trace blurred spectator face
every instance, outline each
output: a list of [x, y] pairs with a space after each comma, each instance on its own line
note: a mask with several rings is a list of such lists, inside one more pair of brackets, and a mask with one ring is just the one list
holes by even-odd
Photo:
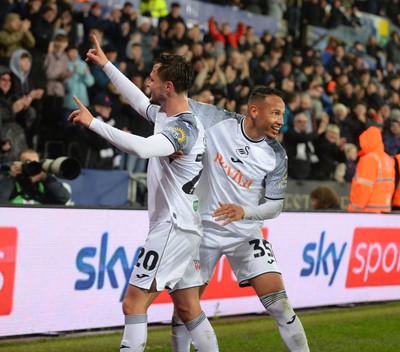
[[139, 75], [136, 75], [132, 77], [131, 80], [137, 87], [141, 88], [143, 86], [144, 82], [144, 81], [143, 77]]
[[99, 43], [101, 43], [103, 38], [104, 34], [103, 32], [96, 28], [91, 28], [89, 31], [89, 39], [93, 44], [93, 36], [96, 36], [97, 40], [98, 38]]
[[102, 8], [100, 4], [96, 2], [94, 3], [93, 3], [90, 10], [91, 14], [97, 17], [99, 17], [102, 13]]
[[311, 97], [307, 94], [303, 94], [301, 97], [300, 107], [302, 111], [308, 110], [311, 109], [312, 105]]
[[390, 85], [393, 89], [398, 90], [400, 90], [400, 76], [394, 76], [394, 77], [390, 79]]
[[338, 133], [336, 131], [332, 130], [327, 130], [325, 134], [325, 138], [331, 143], [336, 144], [338, 141], [340, 137]]
[[21, 72], [25, 73], [29, 72], [29, 71], [31, 67], [31, 58], [30, 60], [29, 56], [22, 56], [20, 60], [20, 66]]
[[109, 51], [105, 53], [105, 54], [109, 61], [114, 62], [116, 61], [118, 54], [116, 50], [112, 50], [114, 51]]
[[[44, 12], [42, 16], [45, 22], [49, 23], [53, 23], [55, 20], [57, 16], [57, 12], [54, 8], [50, 7], [49, 6], [45, 12]], [[48, 6], [50, 5], [45, 5]]]
[[265, 51], [265, 46], [261, 43], [256, 43], [254, 47], [254, 55], [257, 57], [262, 57], [264, 55]]
[[227, 23], [223, 23], [221, 26], [221, 30], [224, 35], [228, 35], [231, 31], [231, 26]]
[[181, 22], [176, 22], [173, 27], [173, 31], [175, 36], [176, 37], [180, 39], [184, 37], [186, 32], [186, 30], [185, 25]]
[[379, 112], [383, 119], [386, 120], [389, 118], [390, 118], [391, 112], [391, 110], [390, 105], [386, 104], [383, 104], [380, 108]]
[[10, 90], [12, 83], [11, 79], [11, 75], [7, 73], [6, 73], [0, 76], [0, 88], [3, 92], [5, 94]]
[[38, 153], [29, 151], [26, 151], [20, 155], [19, 161], [23, 162], [28, 161], [40, 162], [39, 161], [39, 157]]
[[159, 22], [159, 31], [162, 33], [166, 33], [168, 31], [169, 25], [168, 21], [165, 19], [161, 19]]
[[242, 115], [246, 115], [248, 111], [247, 104], [242, 104], [239, 107], [239, 109], [238, 113]]
[[67, 54], [70, 61], [75, 61], [78, 57], [79, 53], [77, 48], [70, 48], [69, 50], [68, 48]]
[[180, 15], [180, 6], [171, 6], [171, 10], [170, 13], [173, 18], [178, 18]]
[[390, 131], [394, 136], [399, 137], [400, 137], [400, 122], [395, 120], [393, 120], [390, 125]]
[[211, 91], [207, 89], [203, 90], [192, 98], [200, 102], [208, 104], [213, 104], [214, 102], [214, 97]]
[[367, 107], [363, 104], [356, 104], [353, 110], [356, 115], [365, 115], [367, 112]]
[[28, 5], [30, 8], [32, 13], [35, 13], [39, 11], [42, 5], [42, 1], [40, 0], [30, 0], [32, 1], [28, 1]]
[[281, 84], [281, 89], [285, 92], [294, 92], [295, 88], [295, 82], [293, 78], [289, 77], [285, 77], [282, 81]]
[[307, 116], [304, 114], [297, 114], [295, 117], [294, 122], [294, 128], [301, 132], [305, 132], [307, 129]]
[[340, 45], [335, 48], [335, 58], [338, 59], [342, 59], [345, 55], [345, 51], [343, 46]]
[[191, 50], [194, 57], [202, 57], [203, 55], [204, 50], [203, 49], [203, 45], [200, 43], [194, 43], [193, 45], [192, 43]]
[[8, 28], [12, 31], [16, 31], [20, 30], [21, 26], [22, 26], [22, 22], [20, 18], [17, 17], [8, 22]]
[[241, 54], [237, 51], [234, 51], [229, 54], [229, 63], [232, 67], [237, 68], [238, 68], [241, 66], [242, 62], [242, 58]]
[[347, 108], [342, 104], [338, 104], [334, 106], [333, 111], [335, 116], [339, 121], [343, 121], [346, 117], [348, 112], [347, 113]]
[[350, 97], [353, 95], [354, 91], [354, 86], [350, 83], [348, 83], [343, 86], [343, 90], [342, 91], [345, 96]]
[[197, 43], [201, 41], [201, 31], [199, 27], [197, 26], [193, 26], [189, 31], [187, 37], [193, 41], [193, 42]]
[[142, 56], [142, 49], [141, 45], [137, 44], [133, 44], [130, 49], [130, 54], [132, 59], [137, 60], [141, 58]]

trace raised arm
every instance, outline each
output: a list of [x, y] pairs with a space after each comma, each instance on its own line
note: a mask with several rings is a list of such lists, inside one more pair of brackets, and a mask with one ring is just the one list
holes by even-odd
[[163, 134], [159, 133], [146, 138], [132, 134], [126, 132], [115, 128], [94, 118], [93, 116], [77, 97], [73, 96], [78, 106], [78, 110], [73, 111], [68, 118], [74, 125], [79, 124], [93, 131], [108, 141], [121, 150], [137, 156], [141, 158], [147, 158], [155, 156], [161, 157], [170, 155], [176, 151], [175, 148], [169, 139]]
[[96, 47], [95, 49], [89, 49], [86, 61], [91, 61], [101, 67], [114, 85], [122, 95], [139, 114], [148, 119], [146, 112], [149, 105], [150, 105], [148, 97], [131, 81], [108, 60], [101, 47], [95, 35], [92, 36]]

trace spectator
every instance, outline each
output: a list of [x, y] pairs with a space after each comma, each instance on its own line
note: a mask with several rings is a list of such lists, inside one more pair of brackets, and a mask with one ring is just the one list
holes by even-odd
[[39, 155], [35, 150], [29, 149], [24, 149], [20, 154], [18, 160], [13, 162], [9, 169], [9, 171], [5, 173], [4, 177], [0, 177], [0, 203], [5, 204], [9, 203], [16, 204], [48, 204], [65, 205], [71, 200], [71, 192], [53, 175], [43, 171], [39, 162]]
[[375, 213], [390, 212], [392, 198], [395, 188], [395, 171], [394, 160], [388, 154], [384, 152], [384, 147], [380, 130], [376, 126], [371, 126], [360, 135], [359, 141], [361, 149], [359, 153], [360, 158], [358, 162], [355, 175], [352, 181], [348, 210], [352, 212], [370, 212]]
[[247, 97], [250, 92], [252, 85], [247, 59], [237, 50], [231, 50], [228, 54], [227, 64], [224, 73], [226, 78], [228, 97], [234, 100], [239, 104], [247, 99]]
[[385, 48], [386, 51], [387, 61], [393, 63], [397, 69], [399, 68], [400, 58], [400, 34], [394, 31], [390, 33], [390, 38]]
[[72, 10], [68, 9], [65, 9], [61, 12], [59, 20], [59, 28], [57, 29], [61, 29], [68, 37], [68, 42], [72, 45], [79, 45], [80, 43], [83, 39], [78, 32], [78, 24], [74, 17]]
[[32, 70], [32, 57], [29, 51], [23, 49], [19, 49], [12, 54], [10, 61], [10, 68], [13, 74], [13, 81], [12, 85], [14, 94], [19, 97], [26, 97], [26, 105], [16, 116], [17, 119], [24, 128], [26, 138], [29, 147], [32, 148], [37, 142], [38, 122], [40, 121], [42, 110], [42, 100], [45, 89], [45, 80]]
[[135, 41], [130, 41], [126, 48], [126, 57], [125, 61], [126, 65], [126, 75], [129, 77], [139, 74], [146, 76], [150, 71], [150, 66], [146, 65], [143, 57], [141, 44]]
[[334, 180], [339, 183], [351, 182], [355, 174], [357, 161], [358, 157], [357, 154], [358, 150], [355, 144], [349, 143], [344, 144], [344, 150], [346, 158], [345, 162], [338, 164], [335, 170], [334, 176]]
[[91, 4], [91, 5], [89, 10], [86, 16], [84, 16], [83, 21], [83, 25], [84, 33], [83, 42], [91, 41], [90, 40], [90, 34], [91, 36], [90, 30], [93, 28], [100, 28], [104, 33], [104, 31], [106, 27], [106, 20], [103, 15], [103, 6], [100, 2], [96, 1]]
[[154, 56], [154, 50], [156, 49], [158, 41], [158, 36], [155, 28], [152, 26], [150, 18], [145, 16], [140, 16], [137, 20], [137, 31], [134, 36], [130, 36], [132, 40], [137, 41], [141, 43], [143, 56], [146, 65], [151, 66]]
[[158, 19], [167, 16], [169, 12], [168, 11], [167, 4], [165, 0], [141, 0], [139, 5], [142, 15], [149, 15], [154, 18]]
[[[65, 93], [62, 106], [64, 111], [63, 114], [63, 118], [61, 124], [62, 129], [66, 132], [70, 130], [77, 131], [68, 123], [67, 119], [71, 112], [77, 108], [74, 102], [73, 96], [79, 96], [82, 102], [85, 106], [89, 106], [90, 104], [88, 89], [94, 85], [94, 78], [90, 71], [87, 63], [80, 58], [78, 48], [74, 45], [67, 47], [66, 51], [69, 61], [68, 71], [71, 72], [71, 76], [65, 80]], [[71, 140], [77, 138], [69, 134], [64, 137], [67, 143]]]
[[313, 210], [340, 210], [340, 201], [339, 197], [335, 191], [329, 186], [322, 185], [313, 189], [310, 194], [310, 198], [311, 206]]
[[400, 121], [396, 119], [391, 119], [390, 122], [389, 126], [389, 131], [383, 135], [384, 150], [388, 155], [393, 156], [400, 153]]
[[324, 134], [319, 135], [318, 139], [314, 141], [315, 151], [318, 158], [318, 162], [312, 165], [312, 169], [310, 178], [314, 180], [332, 180], [336, 168], [338, 164], [345, 161], [345, 155], [343, 149], [345, 141], [340, 138], [340, 130], [338, 126], [329, 123]]
[[49, 51], [45, 58], [46, 92], [44, 99], [44, 105], [46, 108], [43, 115], [43, 119], [41, 129], [43, 140], [49, 139], [58, 140], [62, 139], [60, 127], [63, 122], [63, 113], [62, 109], [65, 92], [65, 86], [66, 80], [72, 76], [72, 72], [69, 71], [69, 59], [65, 51], [68, 46], [68, 36], [59, 33], [49, 45]]
[[[58, 9], [56, 3], [47, 3], [42, 9], [40, 14], [40, 18], [35, 22], [32, 28], [32, 32], [34, 36], [36, 41], [35, 50], [38, 54], [42, 62], [43, 62], [49, 50], [49, 46], [51, 41], [53, 40], [56, 33], [56, 28]], [[61, 33], [65, 33], [63, 30]]]
[[181, 7], [179, 2], [172, 2], [170, 6], [170, 10], [168, 14], [163, 18], [168, 22], [169, 28], [173, 27], [175, 23], [179, 22], [183, 24], [186, 30], [186, 23], [185, 19], [181, 16]]
[[0, 58], [1, 62], [5, 65], [9, 65], [9, 60], [11, 56], [16, 50], [21, 49], [32, 49], [35, 45], [35, 38], [30, 30], [31, 24], [30, 20], [26, 19], [21, 21], [20, 15], [16, 13], [8, 13], [5, 18], [5, 22], [1, 31], [0, 32]]
[[325, 132], [328, 123], [327, 119], [322, 120], [318, 130], [318, 132], [307, 132], [307, 116], [303, 113], [299, 113], [295, 115], [293, 125], [289, 127], [288, 131], [284, 136], [284, 143], [288, 158], [288, 176], [293, 179], [304, 180], [308, 179], [311, 175], [312, 165], [318, 162], [318, 158], [315, 153], [315, 148], [313, 143], [319, 136]]
[[15, 96], [12, 90], [12, 78], [10, 69], [4, 66], [0, 66], [0, 128], [1, 126], [0, 135], [0, 139], [4, 141], [9, 141], [12, 143], [12, 147], [4, 157], [6, 160], [11, 162], [17, 159], [20, 152], [28, 147], [24, 130], [16, 118], [17, 114], [23, 111], [32, 102], [26, 97], [19, 97]]
[[[115, 168], [119, 168], [120, 159], [118, 151], [111, 143], [104, 139], [94, 132], [88, 129], [84, 129], [84, 137], [88, 147], [86, 162], [86, 167], [89, 168], [110, 170]], [[110, 126], [116, 127], [116, 121], [112, 114], [112, 106], [110, 97], [102, 93], [98, 93], [93, 99], [90, 110], [95, 118], [105, 123]]]
[[346, 143], [356, 143], [358, 139], [358, 135], [355, 134], [355, 128], [353, 120], [350, 116], [349, 112], [350, 112], [348, 108], [343, 104], [338, 103], [334, 105], [333, 110], [332, 123], [338, 126], [340, 130], [340, 135], [345, 139]]
[[238, 38], [245, 34], [246, 30], [246, 25], [241, 20], [238, 24], [237, 32], [232, 32], [230, 24], [226, 23], [221, 23], [218, 30], [215, 22], [215, 18], [212, 16], [209, 20], [209, 31], [213, 39], [221, 44], [224, 49], [227, 50], [231, 48], [238, 49]]

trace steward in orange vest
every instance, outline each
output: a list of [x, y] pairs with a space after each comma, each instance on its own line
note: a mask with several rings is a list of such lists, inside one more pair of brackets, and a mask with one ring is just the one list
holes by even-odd
[[355, 176], [353, 178], [350, 193], [350, 199], [348, 207], [348, 211], [355, 212], [370, 212], [374, 213], [391, 212], [391, 204], [395, 186], [395, 177], [394, 160], [384, 150], [381, 131], [376, 126], [371, 126], [360, 135], [359, 139], [361, 149], [358, 154], [360, 158], [357, 164]]
[[400, 209], [400, 154], [396, 154], [393, 158], [395, 163], [395, 191], [392, 200], [392, 210], [395, 211], [393, 210], [399, 211]]

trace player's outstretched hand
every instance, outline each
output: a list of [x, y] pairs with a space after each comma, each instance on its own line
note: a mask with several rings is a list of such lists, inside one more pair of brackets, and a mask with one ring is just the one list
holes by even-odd
[[96, 36], [94, 35], [93, 34], [92, 38], [96, 48], [94, 49], [89, 49], [87, 53], [87, 57], [85, 61], [91, 61], [96, 64], [102, 68], [106, 65], [109, 60], [108, 59], [104, 53]]
[[68, 117], [68, 121], [71, 121], [74, 125], [79, 124], [85, 127], [89, 127], [90, 124], [94, 118], [93, 116], [80, 100], [75, 96], [73, 97], [78, 106], [78, 110], [73, 111]]
[[214, 217], [216, 221], [224, 221], [221, 226], [224, 226], [234, 221], [235, 221], [243, 219], [244, 215], [244, 211], [242, 207], [234, 204], [225, 204], [219, 201], [220, 208], [219, 208], [214, 211], [212, 216]]

